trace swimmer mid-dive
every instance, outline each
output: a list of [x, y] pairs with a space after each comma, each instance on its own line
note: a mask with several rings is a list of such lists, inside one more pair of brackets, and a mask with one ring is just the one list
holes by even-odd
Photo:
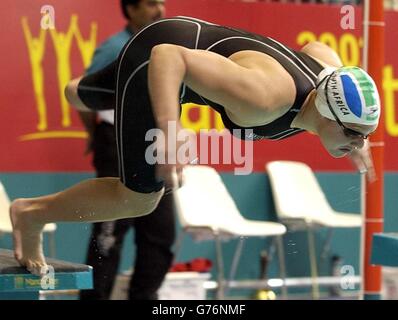
[[[380, 113], [380, 100], [375, 83], [365, 71], [357, 67], [343, 67], [338, 55], [327, 46], [317, 42], [307, 44], [298, 52], [273, 39], [241, 30], [213, 24], [197, 19], [185, 17], [175, 17], [158, 21], [145, 28], [131, 39], [123, 49], [118, 60], [96, 73], [70, 81], [66, 91], [67, 100], [78, 110], [93, 110], [114, 109], [119, 161], [120, 178], [105, 178], [89, 179], [61, 192], [41, 197], [15, 200], [11, 205], [10, 212], [14, 230], [14, 249], [17, 260], [32, 272], [38, 273], [45, 264], [42, 248], [41, 231], [45, 223], [61, 221], [104, 221], [145, 215], [153, 211], [164, 193], [164, 187], [171, 184], [175, 168], [181, 169], [182, 164], [150, 164], [146, 161], [145, 152], [152, 142], [144, 140], [147, 131], [156, 127], [167, 134], [169, 121], [175, 121], [179, 127], [180, 103], [192, 102], [206, 104], [219, 112], [227, 129], [252, 129], [252, 134], [242, 138], [255, 140], [266, 139], [280, 140], [305, 131], [315, 133], [330, 155], [337, 158], [349, 155], [372, 174], [372, 162], [368, 150], [364, 147], [367, 137], [377, 129]], [[170, 152], [166, 145], [164, 153]]]

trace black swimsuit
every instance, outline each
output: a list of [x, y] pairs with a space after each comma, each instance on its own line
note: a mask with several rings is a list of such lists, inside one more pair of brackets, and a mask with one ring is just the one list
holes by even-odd
[[273, 39], [241, 30], [217, 25], [189, 17], [176, 17], [157, 21], [146, 27], [129, 40], [121, 52], [117, 61], [96, 73], [84, 77], [79, 83], [78, 92], [79, 96], [86, 106], [94, 110], [115, 109], [115, 126], [118, 146], [120, 178], [127, 187], [135, 191], [148, 193], [160, 190], [163, 186], [163, 182], [158, 180], [155, 175], [155, 164], [149, 164], [145, 158], [145, 151], [154, 142], [145, 140], [145, 136], [148, 131], [156, 126], [150, 102], [147, 81], [147, 68], [152, 48], [159, 44], [166, 43], [179, 45], [187, 48], [207, 50], [228, 57], [237, 51], [248, 50], [262, 52], [273, 57], [287, 70], [294, 80], [296, 87], [296, 96], [293, 106], [283, 115], [269, 124], [247, 128], [241, 127], [230, 120], [222, 106], [203, 97], [193, 91], [183, 84], [181, 88], [181, 103], [191, 102], [208, 105], [220, 113], [225, 127], [233, 133], [232, 129], [252, 129], [252, 133], [241, 138], [253, 140], [268, 139], [282, 139], [304, 131], [297, 128], [290, 128], [291, 124], [309, 93], [314, 88], [317, 76], [323, 68], [319, 63], [304, 53], [293, 50]]

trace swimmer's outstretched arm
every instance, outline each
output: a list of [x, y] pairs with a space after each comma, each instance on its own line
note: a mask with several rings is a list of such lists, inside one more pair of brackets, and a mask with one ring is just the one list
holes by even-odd
[[70, 104], [77, 110], [85, 112], [114, 109], [116, 100], [114, 86], [115, 88], [114, 77], [118, 60], [116, 59], [106, 67], [91, 74], [82, 76], [78, 78], [71, 80], [65, 88], [65, 95]]
[[94, 111], [92, 110], [85, 105], [80, 98], [78, 94], [78, 85], [81, 80], [84, 77], [81, 77], [74, 79], [69, 82], [65, 89], [65, 96], [69, 103], [76, 109], [80, 111], [86, 112], [90, 112]]
[[[271, 110], [281, 102], [274, 95], [270, 94], [270, 90], [264, 90], [272, 87], [272, 79], [262, 68], [250, 66], [242, 66], [229, 59], [215, 53], [203, 50], [192, 50], [180, 46], [168, 44], [162, 44], [152, 48], [148, 72], [148, 82], [151, 101], [157, 126], [167, 137], [168, 133], [168, 124], [171, 120], [177, 124], [177, 131], [181, 126], [179, 119], [179, 96], [180, 88], [183, 83], [200, 95], [223, 106], [231, 113], [239, 113], [242, 107], [248, 106], [264, 110]], [[158, 175], [166, 181], [171, 181], [175, 165], [167, 164], [157, 164]], [[168, 145], [162, 151], [169, 156], [173, 156], [170, 150], [177, 150]], [[177, 174], [181, 169], [181, 164], [176, 163]], [[172, 139], [166, 138], [169, 145]], [[174, 141], [175, 145], [179, 142]]]
[[215, 53], [203, 50], [194, 50], [172, 44], [162, 44], [152, 48], [148, 74], [148, 82], [151, 101], [158, 127], [166, 131], [168, 121], [177, 121], [179, 116], [179, 95], [180, 87], [183, 83], [202, 96], [223, 106], [231, 112], [235, 112], [243, 106], [250, 106], [260, 108], [264, 110], [271, 109], [278, 103], [276, 97], [270, 94], [270, 90], [264, 89], [272, 86], [272, 78], [259, 68], [242, 66], [227, 58]]

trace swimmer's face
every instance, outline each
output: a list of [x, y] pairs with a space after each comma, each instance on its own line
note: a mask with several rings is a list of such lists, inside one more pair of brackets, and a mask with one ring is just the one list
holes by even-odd
[[349, 134], [343, 130], [343, 128], [339, 126], [337, 122], [335, 121], [324, 118], [322, 123], [319, 128], [318, 131], [319, 136], [323, 145], [331, 156], [336, 158], [340, 158], [345, 156], [351, 153], [354, 149], [363, 147], [365, 141], [364, 136], [368, 136], [376, 130], [377, 125], [372, 126], [368, 126], [356, 124], [348, 123], [344, 123], [345, 127], [353, 130], [359, 134]]
[[136, 6], [132, 5], [127, 6], [127, 10], [129, 15], [136, 26], [137, 25], [140, 29], [151, 23], [165, 17], [165, 0], [141, 0]]

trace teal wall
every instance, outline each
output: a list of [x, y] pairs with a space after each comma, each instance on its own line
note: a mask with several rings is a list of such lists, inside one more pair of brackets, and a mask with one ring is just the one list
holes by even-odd
[[[275, 213], [268, 179], [266, 175], [259, 173], [248, 176], [235, 176], [231, 174], [223, 173], [222, 177], [228, 189], [236, 201], [239, 208], [244, 216], [251, 219], [268, 220], [275, 220]], [[8, 173], [0, 175], [0, 180], [4, 185], [11, 199], [19, 197], [33, 197], [59, 191], [93, 175], [89, 173], [85, 174], [70, 173], [42, 174], [18, 174]], [[323, 189], [335, 210], [351, 212], [359, 212], [360, 202], [359, 175], [350, 173], [318, 173], [317, 176]], [[75, 262], [84, 262], [87, 245], [90, 232], [90, 225], [82, 223], [59, 223], [56, 235], [56, 244], [57, 258]], [[306, 236], [302, 232], [294, 233], [289, 232], [284, 238], [288, 276], [292, 277], [309, 276], [309, 269]], [[341, 230], [334, 231], [331, 250], [331, 255], [336, 254], [344, 258], [344, 264], [351, 264], [358, 274], [359, 246], [359, 230]], [[246, 240], [245, 248], [239, 268], [237, 278], [242, 279], [259, 277], [259, 254], [268, 244], [267, 240], [255, 239]], [[398, 173], [387, 173], [385, 177], [385, 231], [398, 231], [398, 222], [396, 211], [398, 207]], [[215, 252], [213, 244], [208, 242], [195, 243], [187, 237], [178, 260], [185, 261], [198, 257], [205, 257], [215, 261]], [[123, 250], [123, 259], [121, 265], [121, 270], [130, 269], [134, 256], [133, 235], [131, 231], [126, 238]], [[225, 245], [226, 272], [229, 272], [230, 261], [237, 241], [232, 241]], [[320, 259], [319, 274], [324, 275], [330, 274], [328, 258], [324, 263]], [[327, 238], [325, 230], [320, 230], [316, 237], [319, 254], [322, 242]], [[270, 278], [278, 275], [276, 258], [271, 263], [269, 271]], [[11, 238], [7, 236], [0, 240], [0, 247], [11, 248]]]

